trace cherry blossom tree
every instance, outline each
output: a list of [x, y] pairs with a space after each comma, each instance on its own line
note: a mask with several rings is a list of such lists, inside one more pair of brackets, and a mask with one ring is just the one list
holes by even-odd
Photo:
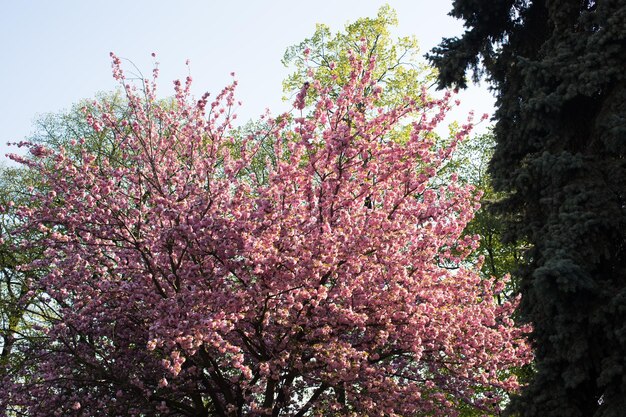
[[[40, 238], [26, 241], [23, 247], [46, 247], [45, 258], [22, 266], [22, 270], [47, 268], [40, 286], [57, 312], [41, 343], [31, 345], [20, 374], [5, 379], [0, 399], [13, 413], [34, 416], [66, 415], [255, 416], [455, 416], [464, 406], [496, 414], [502, 393], [518, 388], [512, 369], [531, 361], [523, 330], [510, 319], [516, 302], [500, 305], [494, 300], [504, 283], [481, 279], [478, 266], [464, 261], [477, 244], [476, 239], [459, 236], [478, 206], [476, 193], [453, 179], [443, 186], [431, 180], [472, 126], [468, 121], [448, 147], [434, 143], [432, 132], [450, 107], [450, 97], [408, 99], [396, 106], [376, 107], [381, 88], [371, 76], [376, 66], [375, 56], [367, 61], [351, 55], [351, 74], [338, 93], [314, 78], [302, 87], [291, 112], [270, 120], [265, 134], [274, 148], [261, 182], [249, 168], [261, 142], [253, 135], [243, 139], [232, 136], [235, 81], [213, 99], [207, 94], [196, 100], [190, 94], [191, 78], [175, 84], [174, 104], [163, 106], [156, 98], [156, 78], [135, 86], [125, 78], [118, 58], [112, 54], [114, 75], [125, 88], [129, 107], [124, 119], [104, 108], [84, 114], [92, 130], [114, 131], [116, 158], [99, 160], [77, 140], [68, 149], [52, 150], [39, 144], [27, 144], [31, 157], [13, 157], [38, 173], [43, 185], [31, 191], [31, 202], [17, 209], [25, 233], [35, 230]], [[305, 108], [307, 94], [315, 100]]]

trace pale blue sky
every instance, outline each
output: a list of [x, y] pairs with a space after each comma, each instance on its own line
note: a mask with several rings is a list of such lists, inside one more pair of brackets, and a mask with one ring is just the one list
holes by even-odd
[[[253, 119], [268, 107], [275, 114], [287, 108], [281, 101], [281, 81], [289, 73], [280, 62], [286, 48], [301, 41], [313, 33], [316, 23], [325, 23], [335, 31], [359, 17], [374, 16], [381, 5], [387, 3], [397, 10], [400, 22], [397, 35], [416, 35], [424, 52], [436, 45], [443, 36], [453, 36], [462, 33], [461, 23], [446, 15], [451, 8], [451, 0], [320, 0], [305, 2], [294, 0], [232, 0], [228, 1], [196, 0], [116, 0], [100, 1], [70, 0], [0, 0], [0, 92], [0, 161], [6, 161], [7, 142], [19, 141], [31, 133], [36, 115], [64, 110], [81, 99], [93, 97], [96, 92], [116, 89], [116, 84], [111, 75], [109, 52], [114, 51], [118, 56], [130, 59], [147, 75], [152, 67], [151, 52], [155, 51], [160, 64], [161, 93], [169, 93], [172, 80], [187, 76], [185, 61], [189, 58], [196, 91], [218, 92], [231, 78], [229, 74], [234, 71], [239, 82], [237, 97], [244, 103], [238, 112], [241, 120]], [[462, 95], [462, 113], [474, 108], [478, 114], [492, 111], [493, 100], [485, 84]]]

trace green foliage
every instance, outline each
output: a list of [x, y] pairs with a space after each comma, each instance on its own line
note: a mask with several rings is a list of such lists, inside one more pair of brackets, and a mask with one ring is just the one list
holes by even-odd
[[119, 92], [112, 93], [101, 93], [91, 100], [84, 100], [74, 105], [67, 111], [45, 114], [35, 121], [35, 133], [27, 140], [55, 149], [65, 148], [70, 152], [79, 148], [71, 145], [72, 141], [84, 140], [84, 150], [107, 159], [114, 158], [115, 150], [114, 132], [104, 129], [96, 133], [89, 125], [85, 116], [87, 112], [93, 113], [97, 111], [96, 103], [103, 105], [113, 113], [125, 112], [129, 111], [124, 105], [125, 100]]
[[19, 334], [25, 326], [23, 322], [24, 311], [20, 306], [20, 301], [27, 295], [29, 287], [25, 278], [16, 268], [23, 260], [23, 255], [14, 251], [11, 232], [14, 228], [13, 218], [8, 212], [10, 208], [10, 204], [14, 204], [12, 198], [15, 194], [14, 185], [16, 181], [14, 170], [3, 167], [1, 172], [2, 176], [0, 179], [2, 192], [0, 196], [0, 207], [2, 207], [2, 214], [0, 214], [0, 372], [4, 372], [15, 351], [15, 346], [19, 338]]
[[[333, 34], [327, 26], [318, 25], [313, 36], [287, 50], [283, 63], [294, 67], [294, 71], [283, 83], [285, 94], [292, 99], [305, 83], [311, 81], [307, 68], [313, 67], [320, 70], [315, 74], [322, 86], [331, 85], [334, 78], [344, 82], [348, 78], [349, 52], [360, 54], [367, 59], [374, 55], [385, 64], [377, 75], [384, 87], [381, 99], [382, 104], [400, 103], [407, 97], [418, 100], [422, 92], [421, 86], [432, 82], [436, 75], [436, 70], [419, 61], [417, 40], [409, 37], [394, 40], [391, 36], [391, 28], [397, 24], [396, 14], [389, 7], [380, 10], [376, 18], [363, 18], [346, 26], [344, 31]], [[484, 135], [471, 137], [459, 145], [453, 161], [440, 172], [432, 185], [446, 182], [446, 178], [455, 173], [465, 182], [472, 184], [483, 194], [482, 207], [476, 214], [474, 219], [466, 228], [465, 234], [480, 236], [480, 245], [473, 257], [474, 262], [479, 255], [485, 259], [482, 269], [483, 276], [501, 278], [517, 269], [520, 265], [523, 243], [515, 240], [506, 240], [506, 222], [507, 214], [495, 211], [492, 206], [503, 198], [506, 194], [494, 190], [490, 175], [487, 170], [495, 142], [492, 132]], [[448, 136], [442, 136], [432, 133], [433, 146], [443, 146], [451, 140], [461, 127], [452, 123]], [[513, 279], [501, 297], [517, 294], [517, 282]], [[459, 407], [460, 415], [467, 417], [478, 415], [474, 409]], [[514, 374], [527, 380], [528, 369], [515, 369]], [[401, 141], [406, 139], [401, 132], [392, 140]], [[309, 92], [309, 99], [316, 92]], [[360, 49], [364, 42], [368, 47]]]
[[333, 34], [328, 26], [318, 23], [314, 35], [297, 45], [289, 47], [284, 55], [283, 65], [294, 68], [294, 72], [283, 81], [283, 89], [288, 98], [293, 98], [306, 81], [310, 81], [308, 69], [315, 68], [317, 78], [323, 87], [333, 85], [339, 86], [346, 85], [350, 71], [349, 54], [353, 53], [367, 60], [375, 56], [378, 64], [373, 76], [385, 89], [379, 105], [399, 103], [406, 97], [418, 99], [422, 93], [421, 86], [434, 80], [435, 75], [432, 68], [420, 60], [418, 43], [415, 37], [407, 36], [394, 39], [391, 34], [392, 30], [398, 23], [396, 12], [388, 6], [383, 6], [375, 18], [362, 18], [345, 26], [344, 30]]
[[[507, 240], [506, 226], [507, 222], [506, 214], [494, 209], [495, 205], [505, 197], [504, 193], [495, 191], [492, 182], [491, 176], [488, 171], [488, 163], [492, 156], [495, 143], [492, 131], [484, 134], [475, 136], [461, 143], [458, 147], [454, 157], [454, 163], [451, 169], [457, 172], [462, 180], [475, 186], [478, 192], [482, 192], [481, 207], [476, 213], [474, 218], [468, 225], [465, 231], [467, 235], [480, 235], [480, 245], [473, 257], [483, 256], [484, 260], [482, 272], [485, 277], [494, 277], [501, 279], [508, 274], [514, 273], [520, 267], [524, 243]], [[517, 294], [517, 285], [516, 280], [511, 280], [505, 294], [512, 295]]]

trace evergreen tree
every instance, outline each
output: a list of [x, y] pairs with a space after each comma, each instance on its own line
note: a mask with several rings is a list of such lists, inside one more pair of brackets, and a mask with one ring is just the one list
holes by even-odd
[[461, 38], [446, 38], [428, 57], [439, 70], [440, 86], [466, 87], [466, 71], [471, 68], [475, 80], [486, 74], [497, 95], [495, 136], [497, 144], [490, 166], [496, 190], [508, 195], [499, 207], [517, 220], [510, 227], [512, 237], [529, 243], [525, 264], [518, 272], [523, 300], [520, 307], [521, 317], [534, 325], [532, 338], [536, 355], [536, 374], [521, 396], [512, 403], [509, 410], [522, 416], [613, 417], [624, 416], [626, 408], [626, 158], [626, 0], [500, 0], [455, 0], [451, 16], [465, 20], [466, 31]]

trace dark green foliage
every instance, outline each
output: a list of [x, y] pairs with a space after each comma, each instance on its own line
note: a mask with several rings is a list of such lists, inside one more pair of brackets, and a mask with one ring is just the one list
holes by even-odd
[[461, 39], [445, 39], [428, 57], [440, 70], [440, 86], [466, 86], [465, 71], [472, 68], [475, 76], [486, 75], [497, 94], [496, 125], [494, 131], [497, 144], [490, 166], [496, 192], [507, 193], [500, 207], [508, 218], [516, 219], [509, 227], [512, 238], [528, 242], [530, 246], [518, 277], [523, 298], [520, 314], [523, 319], [532, 322], [537, 371], [531, 383], [508, 410], [523, 417], [617, 417], [626, 414], [626, 0], [621, 0], [502, 0], [456, 0], [451, 14], [465, 21], [466, 31]]

